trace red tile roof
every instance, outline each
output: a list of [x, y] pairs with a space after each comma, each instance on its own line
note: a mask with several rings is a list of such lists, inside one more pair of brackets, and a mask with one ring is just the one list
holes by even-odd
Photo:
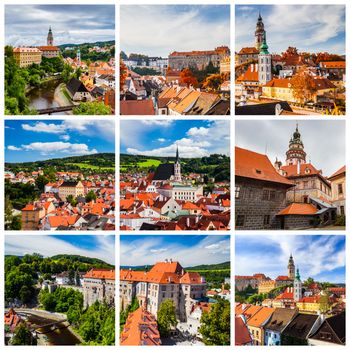
[[335, 172], [335, 173], [328, 177], [328, 179], [331, 179], [337, 177], [339, 175], [345, 174], [346, 170], [346, 166], [341, 167], [338, 171]]
[[279, 212], [277, 215], [313, 215], [318, 211], [316, 207], [311, 204], [303, 203], [292, 203], [287, 207]]
[[320, 170], [318, 170], [310, 163], [300, 164], [300, 170], [298, 175], [298, 169], [297, 165], [286, 165], [281, 167], [281, 169], [285, 172], [287, 177], [299, 176], [303, 176], [320, 174]]
[[96, 269], [94, 268], [90, 270], [85, 274], [84, 278], [101, 279], [115, 280], [115, 270], [101, 269]]
[[152, 100], [123, 100], [121, 101], [120, 102], [120, 114], [123, 115], [155, 115], [155, 112]]
[[146, 310], [140, 307], [135, 311], [129, 314], [122, 332], [120, 340], [120, 345], [136, 346], [143, 345], [161, 345], [160, 335], [158, 330], [158, 326], [156, 321], [155, 316]]
[[238, 346], [250, 344], [252, 343], [252, 338], [251, 336], [248, 328], [241, 317], [237, 316], [236, 318], [235, 316], [235, 345]]
[[258, 180], [273, 182], [292, 186], [294, 184], [286, 178], [279, 174], [271, 163], [268, 157], [265, 155], [244, 149], [237, 147], [235, 149], [235, 175], [238, 176], [250, 178]]
[[346, 61], [331, 61], [327, 62], [323, 61], [319, 63], [321, 67], [326, 68], [346, 68]]
[[241, 49], [238, 53], [238, 55], [249, 54], [259, 54], [259, 50], [254, 47], [245, 47]]
[[271, 316], [275, 310], [274, 308], [262, 307], [259, 311], [254, 314], [247, 322], [248, 326], [255, 327], [262, 327], [262, 326]]

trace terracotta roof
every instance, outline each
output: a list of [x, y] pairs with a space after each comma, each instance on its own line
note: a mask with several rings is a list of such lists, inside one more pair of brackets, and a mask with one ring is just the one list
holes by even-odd
[[24, 211], [33, 211], [39, 209], [37, 208], [32, 204], [28, 204], [21, 210]]
[[121, 334], [120, 345], [136, 346], [143, 345], [161, 345], [160, 335], [158, 330], [158, 326], [154, 315], [142, 308], [140, 306], [137, 310], [129, 314]]
[[238, 55], [249, 54], [259, 54], [259, 50], [254, 47], [245, 47], [241, 49], [238, 53]]
[[321, 68], [346, 68], [346, 61], [331, 61], [327, 62], [323, 61], [319, 63]]
[[78, 217], [79, 216], [48, 216], [48, 219], [50, 226], [54, 228], [55, 227], [63, 226], [67, 227], [72, 225], [77, 221]]
[[60, 51], [60, 49], [56, 46], [39, 46], [38, 48], [42, 51]]
[[279, 276], [276, 278], [276, 281], [286, 281], [291, 279], [287, 276], [281, 276], [283, 275]]
[[292, 203], [284, 209], [280, 211], [277, 215], [314, 215], [318, 210], [316, 207], [311, 204], [305, 203]]
[[173, 87], [168, 87], [163, 90], [159, 95], [159, 99], [172, 98], [176, 96], [178, 92], [177, 89], [178, 88], [171, 86]]
[[191, 109], [186, 112], [186, 114], [191, 115], [202, 115], [208, 112], [213, 105], [217, 103], [220, 99], [219, 95], [217, 94], [206, 92], [201, 92], [201, 93], [199, 97], [193, 105]]
[[185, 112], [192, 107], [197, 100], [201, 94], [201, 92], [199, 91], [193, 90], [175, 106], [174, 111], [175, 111], [181, 114]]
[[37, 48], [27, 47], [15, 47], [14, 49], [13, 47], [13, 52], [18, 53], [16, 52], [23, 53], [34, 52], [38, 53], [42, 52]]
[[345, 174], [346, 170], [346, 166], [345, 165], [342, 167], [333, 174], [332, 175], [327, 178], [330, 179], [337, 177], [338, 175]]
[[266, 87], [270, 87], [287, 88], [291, 88], [291, 84], [290, 79], [284, 78], [274, 78], [268, 82], [263, 86]]
[[85, 274], [84, 278], [101, 279], [115, 280], [115, 270], [101, 269], [96, 269], [94, 268], [90, 270]]
[[269, 322], [265, 325], [264, 329], [272, 330], [274, 331], [281, 332], [297, 313], [297, 310], [293, 309], [283, 308], [276, 308]]
[[180, 280], [180, 283], [187, 284], [202, 284], [203, 282], [202, 278], [198, 272], [186, 272]]
[[235, 345], [238, 346], [244, 345], [253, 343], [252, 342], [252, 338], [251, 336], [248, 328], [241, 317], [237, 316], [239, 317], [235, 317]]
[[120, 102], [120, 114], [123, 115], [155, 115], [155, 112], [152, 100], [123, 100], [121, 101]]
[[169, 57], [184, 56], [196, 56], [209, 55], [224, 54], [229, 52], [229, 48], [225, 46], [220, 46], [222, 47], [218, 47], [213, 50], [193, 51], [179, 52], [175, 51], [170, 54]]
[[278, 295], [275, 299], [278, 300], [284, 300], [289, 299], [294, 301], [294, 296], [293, 289], [291, 288], [286, 289], [283, 293], [282, 293]]
[[252, 178], [258, 180], [273, 182], [287, 185], [291, 186], [294, 184], [286, 178], [281, 175], [277, 172], [267, 156], [262, 154], [247, 150], [242, 148], [236, 147], [235, 150], [235, 175], [243, 177]]
[[262, 307], [259, 311], [252, 316], [247, 322], [248, 326], [257, 327], [261, 327], [271, 316], [275, 310], [274, 308]]
[[251, 81], [258, 82], [259, 80], [258, 70], [256, 66], [258, 65], [256, 64], [251, 64], [246, 71], [242, 75], [237, 78], [237, 82], [244, 81]]
[[290, 165], [282, 166], [281, 169], [285, 172], [287, 177], [300, 176], [311, 175], [315, 175], [320, 173], [320, 170], [318, 170], [310, 163], [306, 163], [304, 164], [300, 164], [300, 170], [298, 175], [298, 166], [296, 165]]

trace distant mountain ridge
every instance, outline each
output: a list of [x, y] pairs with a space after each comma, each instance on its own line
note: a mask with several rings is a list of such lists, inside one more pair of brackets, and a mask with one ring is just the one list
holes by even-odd
[[97, 46], [114, 45], [115, 45], [115, 40], [110, 40], [108, 41], [99, 41], [90, 43], [90, 42], [83, 43], [79, 44], [62, 44], [58, 46], [59, 48], [64, 49], [67, 47], [76, 47], [88, 45]]
[[[186, 267], [183, 269], [191, 271], [198, 270], [223, 270], [230, 269], [230, 261], [225, 262], [216, 264], [207, 264], [199, 265], [191, 267]], [[136, 266], [124, 265], [125, 266], [120, 266], [121, 269], [126, 269], [139, 270], [141, 271], [146, 269], [149, 270], [154, 266], [152, 265], [140, 265]]]

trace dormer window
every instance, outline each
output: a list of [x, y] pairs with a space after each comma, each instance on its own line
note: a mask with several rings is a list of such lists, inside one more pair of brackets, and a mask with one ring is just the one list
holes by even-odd
[[257, 174], [261, 174], [263, 172], [261, 170], [257, 169], [255, 169]]

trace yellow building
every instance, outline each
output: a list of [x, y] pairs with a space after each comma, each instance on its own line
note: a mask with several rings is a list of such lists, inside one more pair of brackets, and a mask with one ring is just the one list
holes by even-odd
[[[275, 78], [271, 80], [266, 84], [262, 88], [262, 97], [265, 97], [273, 99], [286, 101], [291, 102], [298, 102], [293, 93], [293, 89], [291, 84], [291, 80], [287, 78]], [[316, 91], [311, 98], [316, 104], [318, 97], [326, 95], [334, 95], [336, 91], [336, 86], [329, 80], [325, 78], [318, 77], [313, 79], [313, 83]]]
[[252, 336], [253, 340], [253, 345], [261, 346], [264, 345], [264, 339], [265, 335], [264, 330], [264, 326], [270, 319], [272, 315], [275, 310], [274, 308], [264, 307], [262, 307], [262, 308], [248, 319], [247, 324], [249, 330]]
[[345, 210], [346, 196], [346, 168], [344, 165], [343, 167], [329, 177], [328, 180], [331, 184], [332, 202], [337, 208], [337, 214], [340, 215], [345, 215], [346, 209]]
[[81, 181], [77, 182], [74, 182], [64, 181], [59, 188], [59, 192], [58, 193], [61, 200], [66, 201], [67, 196], [71, 195], [75, 198], [79, 196], [84, 196], [84, 187]]
[[220, 74], [226, 73], [230, 73], [230, 56], [228, 56], [224, 58], [220, 61]]
[[13, 48], [13, 55], [16, 62], [18, 66], [23, 67], [27, 67], [34, 63], [36, 64], [40, 64], [42, 59], [42, 53], [38, 48], [22, 47], [16, 47], [18, 48]]
[[321, 307], [321, 296], [317, 295], [318, 296], [305, 297], [300, 300], [301, 301], [296, 302], [296, 305], [299, 310], [299, 312], [304, 313], [317, 313], [320, 311]]

